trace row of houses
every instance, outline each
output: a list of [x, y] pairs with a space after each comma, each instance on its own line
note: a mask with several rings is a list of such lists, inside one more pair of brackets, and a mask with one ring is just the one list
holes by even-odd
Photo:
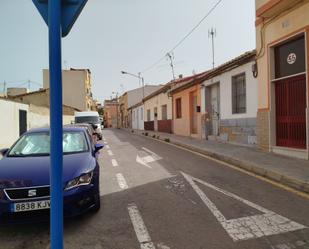
[[212, 70], [187, 77], [181, 77], [176, 80], [163, 85], [157, 90], [142, 99], [142, 101], [128, 108], [132, 121], [129, 128], [143, 130], [164, 132], [201, 139], [208, 139], [252, 145], [256, 144], [257, 87], [257, 80], [252, 72], [252, 68], [255, 63], [256, 51], [251, 51], [240, 56]]
[[189, 137], [255, 146], [262, 150], [305, 159], [309, 159], [309, 111], [308, 107], [309, 99], [309, 83], [308, 79], [309, 61], [309, 1], [287, 0], [256, 0], [256, 50], [248, 52], [214, 69], [187, 77], [180, 77], [176, 80], [160, 86], [160, 88], [137, 101], [134, 105], [128, 106], [121, 104], [127, 113], [128, 121], [123, 121], [123, 116], [119, 117], [120, 121], [119, 127], [127, 127], [144, 130], [166, 132]]

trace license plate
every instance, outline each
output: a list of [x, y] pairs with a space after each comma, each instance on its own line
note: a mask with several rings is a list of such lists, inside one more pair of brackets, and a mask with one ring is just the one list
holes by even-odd
[[42, 201], [38, 201], [28, 202], [14, 203], [13, 206], [12, 211], [15, 212], [23, 212], [36, 210], [49, 209], [50, 207], [50, 200], [46, 200]]

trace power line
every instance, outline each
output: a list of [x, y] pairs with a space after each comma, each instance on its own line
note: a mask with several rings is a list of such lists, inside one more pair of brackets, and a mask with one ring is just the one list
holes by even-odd
[[[223, 0], [219, 0], [206, 14], [184, 37], [171, 49], [166, 53], [171, 53], [177, 48], [193, 33], [207, 18], [218, 6]], [[143, 70], [142, 73], [143, 73], [150, 70], [151, 69], [161, 62], [163, 60], [166, 58], [166, 54], [157, 61], [150, 66]]]

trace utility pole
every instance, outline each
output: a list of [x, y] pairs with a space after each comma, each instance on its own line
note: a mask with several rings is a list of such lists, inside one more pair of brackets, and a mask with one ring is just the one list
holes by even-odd
[[4, 81], [3, 86], [3, 94], [6, 95], [6, 81]]
[[[142, 90], [143, 100], [145, 97], [145, 88], [144, 79], [145, 78], [141, 77], [141, 72], [138, 73], [139, 81], [140, 82], [142, 83]], [[139, 84], [140, 86], [140, 83]]]
[[212, 27], [208, 34], [209, 38], [210, 36], [212, 40], [212, 49], [213, 65], [213, 70], [215, 66], [215, 57], [214, 42], [214, 38], [216, 35], [216, 30], [213, 28]]
[[31, 89], [30, 91], [31, 86], [31, 82], [32, 81], [28, 80], [28, 89], [30, 93]]
[[175, 80], [174, 64], [173, 62], [174, 56], [174, 55], [169, 52], [166, 54], [166, 55], [169, 60], [170, 60], [170, 64], [172, 71], [173, 76], [173, 80]]

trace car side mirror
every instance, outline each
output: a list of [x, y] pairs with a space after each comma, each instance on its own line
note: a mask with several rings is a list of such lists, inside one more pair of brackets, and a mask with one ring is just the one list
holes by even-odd
[[0, 154], [3, 156], [5, 156], [9, 149], [10, 148], [5, 148], [0, 150]]
[[96, 153], [102, 149], [104, 148], [104, 145], [102, 144], [97, 143], [99, 144], [95, 144], [95, 153]]

